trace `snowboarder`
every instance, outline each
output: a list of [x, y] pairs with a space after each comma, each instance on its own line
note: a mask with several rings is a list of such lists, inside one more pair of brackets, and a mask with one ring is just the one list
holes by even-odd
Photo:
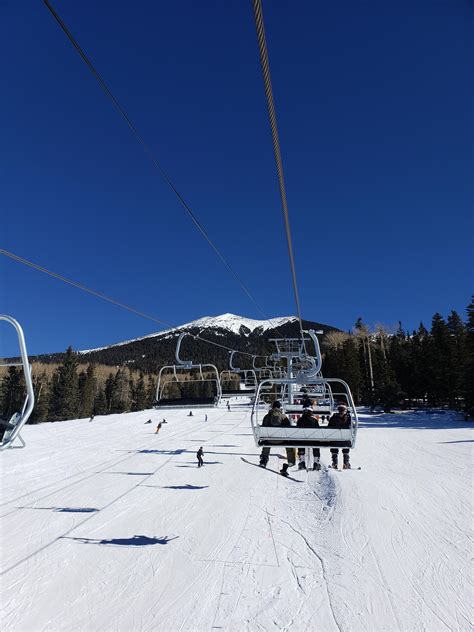
[[[349, 428], [351, 423], [351, 418], [346, 405], [342, 403], [338, 405], [338, 412], [333, 414], [330, 418], [328, 424], [328, 428]], [[348, 448], [342, 448], [343, 458], [343, 469], [351, 469], [349, 454], [351, 450]], [[339, 448], [331, 448], [330, 450], [332, 457], [332, 466], [334, 469], [338, 469], [338, 458]]]
[[156, 429], [155, 434], [158, 434], [162, 426], [162, 422], [159, 422]]
[[[262, 426], [289, 427], [291, 424], [287, 416], [281, 411], [281, 403], [277, 400], [275, 400], [270, 411], [265, 415], [262, 421]], [[295, 456], [293, 448], [286, 448], [288, 464], [284, 467], [282, 467], [281, 473], [285, 475], [286, 469], [290, 466], [295, 464]], [[260, 467], [266, 467], [269, 458], [271, 447], [263, 447], [260, 459]]]
[[[319, 426], [316, 418], [314, 417], [312, 409], [310, 407], [306, 407], [297, 422], [297, 428], [315, 428]], [[313, 470], [321, 470], [320, 459], [320, 448], [313, 448], [313, 455], [314, 459], [313, 466]], [[298, 469], [306, 469], [305, 458], [306, 448], [298, 448], [298, 454], [299, 460]]]
[[144, 423], [147, 424], [151, 424], [152, 422], [152, 421], [150, 418], [149, 420]]
[[193, 416], [193, 412], [191, 410], [188, 415], [188, 416], [192, 417]]
[[198, 467], [201, 467], [203, 464], [203, 454], [204, 456], [202, 445], [197, 452]]
[[163, 424], [167, 423], [166, 419], [163, 419], [162, 422]]

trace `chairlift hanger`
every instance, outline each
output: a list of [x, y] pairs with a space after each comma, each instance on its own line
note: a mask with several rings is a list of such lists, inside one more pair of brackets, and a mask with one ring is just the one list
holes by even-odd
[[2, 366], [23, 366], [25, 381], [25, 398], [22, 406], [21, 411], [14, 413], [8, 421], [0, 420], [0, 430], [1, 434], [0, 443], [0, 450], [12, 448], [16, 438], [20, 441], [22, 445], [16, 447], [24, 447], [25, 443], [20, 433], [33, 411], [35, 399], [31, 373], [31, 366], [28, 358], [23, 330], [18, 322], [12, 317], [5, 315], [0, 315], [0, 319], [10, 323], [15, 329], [17, 333], [21, 358], [21, 363], [2, 363]]
[[[176, 364], [163, 366], [159, 372], [154, 407], [159, 408], [169, 407], [173, 408], [194, 406], [194, 407], [211, 405], [218, 406], [222, 397], [222, 392], [221, 383], [218, 370], [216, 366], [212, 364], [195, 363], [191, 360], [184, 360], [179, 356], [182, 341], [186, 335], [190, 335], [186, 332], [182, 332], [178, 338], [175, 354]], [[177, 378], [177, 371], [182, 371], [199, 370], [199, 380], [189, 380], [188, 383], [195, 381], [204, 382], [213, 382], [216, 386], [217, 396], [211, 401], [204, 401], [204, 398], [196, 398], [181, 400], [163, 399], [163, 395], [166, 384], [163, 379], [163, 377], [168, 369], [172, 369], [174, 377]], [[206, 372], [215, 374], [215, 378], [204, 378], [203, 368]]]

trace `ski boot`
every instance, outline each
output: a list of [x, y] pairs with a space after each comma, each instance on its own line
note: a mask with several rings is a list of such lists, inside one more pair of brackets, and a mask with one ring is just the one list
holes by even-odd
[[338, 469], [338, 460], [337, 455], [332, 457], [332, 463], [331, 467], [334, 469]]
[[351, 469], [351, 465], [350, 464], [349, 459], [344, 459], [343, 465], [343, 469]]
[[259, 465], [260, 467], [265, 468], [266, 468], [267, 464], [267, 462], [263, 460], [260, 460]]
[[322, 470], [321, 469], [321, 465], [319, 461], [319, 459], [315, 459], [314, 462], [313, 466], [313, 470], [318, 471]]
[[304, 461], [300, 461], [298, 465], [298, 469], [301, 470], [306, 470], [306, 465]]
[[289, 475], [287, 469], [288, 471], [289, 464], [283, 464], [283, 465], [280, 471], [280, 474], [285, 477], [288, 477]]

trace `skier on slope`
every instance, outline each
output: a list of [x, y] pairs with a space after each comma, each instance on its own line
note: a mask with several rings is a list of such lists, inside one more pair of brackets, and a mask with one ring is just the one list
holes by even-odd
[[[274, 401], [271, 409], [264, 417], [262, 421], [262, 426], [285, 427], [292, 426], [287, 416], [281, 411], [281, 404], [278, 400]], [[282, 468], [281, 472], [283, 475], [287, 475], [286, 471], [288, 467], [295, 464], [294, 448], [286, 448], [287, 454], [288, 464]], [[260, 467], [266, 467], [269, 458], [271, 447], [263, 447], [260, 459]]]
[[[342, 429], [349, 428], [351, 424], [351, 418], [346, 405], [342, 403], [338, 405], [338, 412], [333, 414], [330, 418], [328, 424], [328, 428], [337, 428]], [[347, 448], [342, 448], [343, 458], [343, 469], [351, 469], [349, 454], [351, 449]], [[338, 458], [339, 448], [331, 448], [330, 450], [332, 457], [332, 467], [338, 470]]]
[[201, 467], [203, 464], [203, 454], [204, 456], [202, 445], [197, 452], [196, 454], [198, 461], [198, 467]]
[[162, 425], [162, 422], [159, 422], [156, 428], [155, 434], [158, 434], [161, 429]]
[[[314, 415], [312, 408], [306, 407], [296, 424], [298, 428], [315, 428], [319, 427], [318, 421]], [[320, 459], [320, 449], [316, 447], [313, 450], [314, 463], [313, 464], [313, 470], [321, 470]], [[299, 460], [298, 469], [306, 469], [305, 456], [306, 448], [298, 448], [298, 454]]]

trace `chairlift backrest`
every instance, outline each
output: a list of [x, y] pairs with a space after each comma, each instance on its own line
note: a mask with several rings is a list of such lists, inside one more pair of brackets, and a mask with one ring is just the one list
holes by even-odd
[[0, 446], [0, 450], [12, 447], [14, 441], [18, 438], [22, 444], [20, 447], [24, 447], [25, 443], [19, 433], [29, 418], [33, 410], [35, 399], [31, 373], [31, 367], [29, 363], [23, 331], [19, 323], [12, 317], [5, 315], [0, 315], [0, 319], [10, 323], [15, 329], [17, 333], [20, 351], [21, 363], [2, 363], [2, 366], [22, 366], [24, 373], [26, 394], [21, 410], [14, 413], [9, 421], [0, 420], [0, 423], [4, 431], [1, 435]]
[[[189, 332], [182, 332], [178, 338], [175, 354], [176, 365], [167, 365], [161, 368], [159, 372], [155, 400], [155, 406], [159, 406], [162, 399], [165, 387], [168, 380], [165, 379], [167, 371], [171, 369], [176, 382], [179, 382], [177, 375], [177, 371], [189, 371], [195, 369], [199, 371], [199, 381], [203, 382], [207, 381], [211, 382], [215, 382], [217, 393], [214, 404], [219, 406], [222, 396], [222, 391], [221, 382], [218, 370], [216, 366], [212, 364], [207, 364], [195, 363], [191, 360], [184, 360], [180, 358], [180, 350], [182, 341]], [[211, 378], [206, 379], [203, 372], [207, 369], [216, 376]]]

